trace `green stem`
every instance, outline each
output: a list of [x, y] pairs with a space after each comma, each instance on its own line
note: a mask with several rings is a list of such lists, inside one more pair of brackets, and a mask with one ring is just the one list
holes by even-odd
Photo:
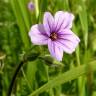
[[[28, 55], [28, 53], [24, 55], [23, 60], [21, 60], [21, 61], [18, 65], [16, 69], [14, 74], [13, 75], [11, 82], [9, 86], [8, 92], [7, 96], [11, 96], [12, 89], [14, 85], [16, 78], [22, 66], [29, 61], [33, 61], [36, 60], [39, 55], [39, 53], [33, 53], [35, 52], [31, 53], [31, 51]], [[30, 58], [31, 58], [31, 59], [30, 60]], [[23, 75], [24, 75], [24, 74], [23, 73]]]
[[38, 21], [39, 13], [39, 7], [38, 0], [35, 0], [35, 4], [36, 16], [36, 17]]
[[[78, 87], [78, 96], [85, 96], [85, 77], [84, 76], [80, 76], [77, 81]], [[80, 66], [80, 62], [79, 51], [79, 46], [76, 50], [77, 65], [79, 67]]]
[[22, 60], [18, 65], [15, 72], [13, 76], [9, 87], [7, 96], [11, 96], [12, 89], [16, 79], [18, 73], [23, 65], [23, 64], [27, 62], [26, 60]]
[[21, 68], [22, 73], [25, 80], [28, 85], [29, 89], [32, 90], [32, 87], [31, 87], [29, 82], [24, 72], [23, 68]]

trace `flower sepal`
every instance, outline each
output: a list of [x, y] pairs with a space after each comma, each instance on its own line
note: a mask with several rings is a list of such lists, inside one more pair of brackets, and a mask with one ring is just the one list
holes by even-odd
[[24, 60], [27, 61], [33, 61], [37, 59], [39, 57], [40, 53], [38, 52], [31, 52], [24, 55]]
[[47, 55], [43, 56], [39, 56], [39, 59], [43, 60], [45, 63], [47, 65], [51, 67], [64, 67], [64, 64], [63, 64], [50, 56], [51, 55]]

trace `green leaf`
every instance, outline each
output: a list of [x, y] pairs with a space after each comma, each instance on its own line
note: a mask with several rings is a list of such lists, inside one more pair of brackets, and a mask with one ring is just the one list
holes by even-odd
[[27, 4], [25, 4], [25, 0], [17, 0], [18, 3], [20, 7], [22, 15], [22, 19], [23, 17], [24, 19], [25, 24], [26, 26], [28, 32], [30, 28], [30, 23], [28, 17], [29, 19], [27, 9]]
[[48, 66], [45, 65], [44, 62], [43, 62], [40, 60], [38, 60], [37, 63], [38, 73], [40, 77], [40, 78], [39, 82], [40, 80], [43, 81], [48, 81]]
[[81, 1], [80, 4], [79, 8], [79, 12], [78, 12], [81, 24], [83, 32], [83, 35], [85, 47], [86, 50], [88, 43], [88, 27], [87, 14], [86, 5], [85, 7], [84, 1]]
[[33, 85], [35, 78], [35, 74], [37, 70], [37, 66], [36, 61], [32, 61], [34, 62], [28, 62], [27, 71], [26, 75], [30, 85], [33, 86]]
[[17, 0], [10, 0], [11, 5], [16, 18], [20, 31], [20, 32], [22, 39], [22, 40], [24, 44], [25, 49], [29, 49], [30, 47], [30, 46], [28, 35], [28, 31], [27, 33], [28, 29], [27, 31], [25, 23], [24, 20], [23, 16], [22, 18], [22, 13], [20, 9], [20, 5], [19, 7], [18, 4]]

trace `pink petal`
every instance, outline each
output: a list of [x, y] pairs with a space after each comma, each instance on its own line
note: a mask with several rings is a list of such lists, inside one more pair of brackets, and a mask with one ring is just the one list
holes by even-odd
[[48, 36], [50, 36], [50, 32], [52, 32], [53, 27], [54, 23], [54, 19], [52, 15], [50, 14], [52, 13], [46, 12], [45, 11], [44, 17], [43, 24]]
[[71, 30], [67, 30], [67, 33], [69, 34], [58, 35], [60, 36], [58, 40], [56, 41], [60, 48], [60, 46], [61, 46], [65, 52], [70, 54], [75, 51], [75, 49], [80, 41], [80, 40]]
[[56, 42], [56, 46], [60, 47], [64, 50], [63, 51], [69, 54], [73, 54], [71, 53], [75, 51], [76, 50], [71, 49], [69, 46], [65, 45], [64, 41], [59, 40], [57, 41]]
[[56, 31], [59, 31], [57, 30], [68, 28], [68, 29], [72, 27], [72, 22], [74, 18], [74, 15], [70, 13], [61, 11], [57, 11], [59, 12], [56, 12], [55, 17], [55, 23]]
[[52, 42], [50, 38], [48, 41], [48, 48], [50, 52], [51, 55], [59, 61], [62, 61], [63, 53], [63, 49], [60, 47], [56, 46], [55, 42], [53, 40]]
[[46, 45], [48, 41], [48, 37], [45, 33], [45, 31], [43, 25], [41, 24], [38, 25], [37, 23], [35, 26], [34, 24], [31, 28], [30, 32], [29, 33], [29, 37], [31, 38], [31, 42], [36, 45]]
[[68, 39], [72, 39], [71, 40], [80, 42], [80, 38], [79, 40], [78, 36], [75, 35], [74, 32], [70, 31], [72, 30], [67, 29], [63, 29], [63, 30], [58, 31], [58, 34], [60, 38]]

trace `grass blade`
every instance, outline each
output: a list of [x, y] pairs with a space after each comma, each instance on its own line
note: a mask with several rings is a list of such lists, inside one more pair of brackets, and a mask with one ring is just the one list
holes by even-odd
[[[86, 65], [81, 65], [81, 66], [74, 68], [73, 68], [66, 72], [62, 74], [61, 74], [53, 79], [54, 80], [51, 80], [47, 83], [35, 91], [29, 95], [27, 96], [34, 96], [43, 92], [46, 91], [46, 90], [54, 87], [67, 82], [78, 78], [78, 77], [87, 73], [88, 71], [88, 69]], [[94, 62], [90, 62], [89, 64], [92, 68], [92, 71], [96, 71], [96, 61], [92, 61]]]

